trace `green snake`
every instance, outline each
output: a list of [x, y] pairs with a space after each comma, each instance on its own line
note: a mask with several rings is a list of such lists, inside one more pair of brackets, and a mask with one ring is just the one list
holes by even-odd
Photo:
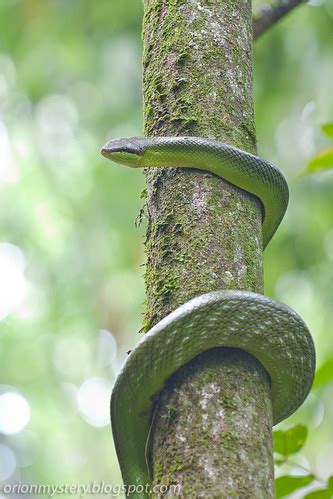
[[[258, 359], [270, 375], [274, 425], [290, 415], [302, 404], [309, 392], [313, 381], [315, 366], [315, 353], [312, 338], [302, 319], [292, 310], [284, 304], [259, 294], [242, 291], [218, 291], [199, 296], [184, 304], [166, 317], [150, 330], [130, 354], [115, 382], [111, 398], [111, 420], [115, 445], [125, 485], [144, 485], [149, 482], [149, 474], [146, 451], [153, 408], [153, 399], [163, 387], [168, 378], [180, 368], [201, 353], [215, 347], [234, 347], [243, 349]], [[194, 137], [174, 137], [140, 138], [133, 137], [113, 140], [106, 144], [102, 150], [103, 155], [114, 162], [135, 168], [148, 167], [169, 167], [201, 169], [216, 175], [259, 198], [263, 209], [263, 247], [267, 245], [277, 229], [286, 211], [289, 196], [287, 182], [279, 170], [269, 163], [251, 154], [213, 140]]]

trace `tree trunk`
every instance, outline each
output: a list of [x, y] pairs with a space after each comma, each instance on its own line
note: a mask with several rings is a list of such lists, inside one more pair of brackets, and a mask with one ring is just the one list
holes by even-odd
[[[273, 466], [271, 432], [272, 413], [268, 375], [259, 362], [248, 354], [236, 349], [221, 348], [204, 353], [182, 369], [169, 380], [159, 400], [151, 434], [151, 466], [154, 484], [181, 484], [182, 495], [209, 496], [273, 497]], [[252, 89], [252, 35], [251, 2], [246, 0], [144, 0], [145, 14], [143, 34], [144, 46], [143, 64], [145, 133], [150, 136], [170, 136], [189, 135], [214, 138], [253, 153], [256, 149]], [[146, 172], [149, 220], [146, 243], [147, 259], [146, 278], [147, 300], [145, 329], [149, 328], [178, 306], [197, 295], [219, 289], [235, 289], [263, 292], [263, 274], [261, 222], [261, 206], [257, 199], [211, 174], [192, 170], [156, 169]]]

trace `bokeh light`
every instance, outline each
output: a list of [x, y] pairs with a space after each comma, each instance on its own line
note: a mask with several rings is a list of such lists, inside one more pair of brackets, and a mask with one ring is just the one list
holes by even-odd
[[29, 422], [30, 418], [30, 407], [26, 399], [20, 394], [13, 391], [6, 391], [1, 394], [1, 384], [0, 386], [0, 432], [8, 435], [17, 433], [23, 430]]
[[24, 275], [25, 265], [25, 260], [23, 252], [20, 249], [13, 245], [8, 243], [0, 243], [0, 273], [1, 277], [0, 282], [0, 320], [4, 318], [19, 306], [27, 296], [29, 285]]
[[83, 383], [78, 390], [78, 403], [81, 413], [86, 421], [93, 426], [99, 427], [109, 425], [110, 421], [110, 414], [109, 407], [110, 403], [111, 383], [105, 379], [97, 378], [91, 378]]

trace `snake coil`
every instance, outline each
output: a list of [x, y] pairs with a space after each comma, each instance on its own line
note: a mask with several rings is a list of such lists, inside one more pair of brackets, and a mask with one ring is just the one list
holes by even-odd
[[[274, 425], [288, 417], [302, 404], [311, 389], [315, 368], [315, 353], [312, 338], [303, 320], [291, 309], [282, 303], [259, 294], [237, 290], [211, 292], [195, 298], [184, 304], [167, 316], [148, 332], [128, 357], [114, 385], [111, 398], [111, 420], [115, 445], [125, 485], [146, 485], [149, 479], [145, 453], [151, 419], [153, 398], [163, 387], [167, 379], [182, 366], [201, 353], [215, 347], [234, 347], [243, 349], [258, 359], [270, 375]], [[210, 172], [255, 195], [261, 200], [263, 208], [263, 244], [265, 248], [281, 222], [288, 204], [288, 186], [281, 172], [268, 162], [231, 146], [212, 140], [193, 137], [179, 137], [137, 138], [133, 137], [109, 141], [102, 150], [102, 154], [112, 161], [131, 167], [167, 167], [196, 168]]]

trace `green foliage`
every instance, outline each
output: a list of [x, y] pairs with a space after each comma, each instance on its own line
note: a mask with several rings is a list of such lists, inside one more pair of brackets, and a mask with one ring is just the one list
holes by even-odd
[[323, 124], [321, 127], [321, 129], [328, 137], [333, 138], [333, 123], [331, 122], [329, 123]]
[[[273, 435], [274, 439], [274, 448], [275, 452], [284, 457], [275, 459], [276, 466], [281, 466], [286, 465], [290, 467], [297, 468], [302, 471], [302, 475], [283, 475], [275, 480], [276, 496], [280, 498], [286, 497], [297, 490], [302, 489], [313, 482], [319, 482], [321, 485], [326, 482], [304, 467], [290, 460], [290, 456], [295, 454], [302, 449], [307, 439], [308, 431], [306, 427], [302, 425], [297, 425], [284, 431], [274, 431]], [[318, 498], [328, 498], [332, 497], [333, 489], [333, 481], [330, 476], [325, 488], [314, 490], [303, 497]]]
[[296, 476], [291, 476], [285, 475], [287, 476], [282, 476], [278, 478], [275, 482], [276, 495], [277, 499], [282, 498], [287, 496], [293, 492], [304, 487], [312, 482], [314, 477], [312, 475]]
[[274, 431], [273, 435], [274, 439], [274, 448], [276, 452], [286, 457], [299, 451], [303, 446], [305, 442], [307, 437], [308, 431], [306, 427], [302, 425], [297, 425], [285, 431]]
[[309, 493], [304, 496], [307, 499], [332, 499], [333, 494], [332, 491], [332, 490], [326, 488], [324, 489], [318, 489]]
[[325, 150], [316, 155], [315, 157], [311, 159], [307, 166], [307, 171], [310, 172], [315, 172], [327, 169], [329, 169], [333, 168], [333, 148], [329, 148]]
[[[126, 171], [109, 164], [100, 155], [101, 147], [111, 136], [142, 133], [140, 75], [142, 2], [130, 0], [100, 0], [93, 2], [78, 0], [2, 0], [0, 4], [0, 342], [0, 487], [2, 479], [35, 483], [86, 483], [103, 481], [119, 484], [121, 479], [112, 442], [109, 418], [109, 401], [112, 384], [119, 366], [138, 338], [144, 294], [141, 265], [145, 262], [142, 246], [143, 229], [135, 230], [134, 221], [141, 206], [140, 195], [144, 182], [140, 173]], [[30, 409], [30, 418], [23, 430], [10, 433], [14, 420], [24, 423], [15, 400], [4, 409], [2, 398], [13, 393], [22, 396]]]
[[332, 499], [333, 495], [333, 476], [331, 476], [328, 481], [327, 486], [327, 487], [319, 489], [314, 490], [305, 495], [304, 497], [308, 499]]
[[[333, 147], [330, 147], [320, 152], [309, 161], [307, 165], [306, 170], [308, 173], [312, 173], [333, 168]], [[324, 134], [330, 138], [333, 138], [333, 123], [329, 122], [321, 126], [321, 130], [325, 133]]]
[[330, 358], [325, 362], [317, 369], [314, 382], [314, 388], [317, 388], [325, 385], [333, 380], [333, 358]]

